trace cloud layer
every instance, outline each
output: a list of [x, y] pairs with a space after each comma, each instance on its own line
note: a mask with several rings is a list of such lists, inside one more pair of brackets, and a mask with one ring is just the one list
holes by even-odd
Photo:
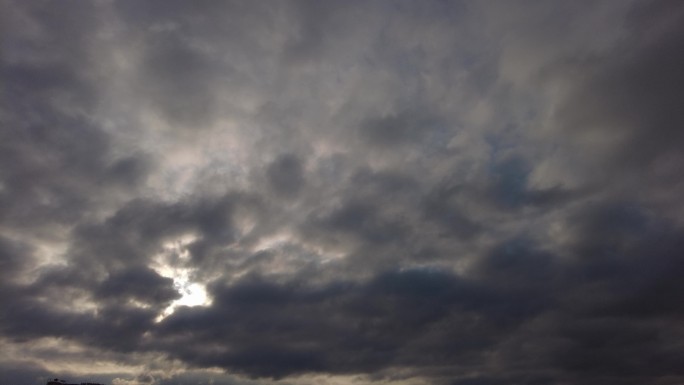
[[684, 6], [670, 1], [529, 2], [345, 1], [243, 2], [119, 0], [84, 3], [6, 1], [2, 3], [2, 91], [0, 143], [0, 383], [29, 384], [56, 377], [123, 385], [199, 383], [242, 384], [676, 384], [684, 382], [684, 280], [683, 126]]

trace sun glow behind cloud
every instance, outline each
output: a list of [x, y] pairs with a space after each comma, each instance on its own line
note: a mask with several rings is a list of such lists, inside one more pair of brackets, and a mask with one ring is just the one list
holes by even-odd
[[172, 241], [164, 243], [161, 252], [155, 256], [152, 268], [164, 277], [173, 279], [174, 288], [180, 293], [181, 297], [175, 300], [156, 318], [157, 323], [172, 314], [178, 307], [183, 306], [193, 307], [196, 306], [207, 306], [211, 305], [211, 300], [207, 294], [204, 283], [192, 281], [192, 275], [193, 269], [187, 265], [189, 258], [189, 252], [187, 248], [193, 242], [198, 239], [198, 236], [193, 234], [185, 234]]

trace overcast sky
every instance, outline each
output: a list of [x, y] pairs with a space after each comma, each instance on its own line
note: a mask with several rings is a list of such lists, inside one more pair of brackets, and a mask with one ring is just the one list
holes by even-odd
[[266, 1], [128, 0], [76, 1], [2, 0], [0, 82], [0, 384], [41, 385], [49, 378], [114, 385], [313, 385], [684, 384], [684, 16], [683, 1], [455, 1]]

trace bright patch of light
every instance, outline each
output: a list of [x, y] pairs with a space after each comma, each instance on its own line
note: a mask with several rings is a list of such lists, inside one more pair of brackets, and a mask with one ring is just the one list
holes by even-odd
[[183, 276], [172, 277], [174, 280], [174, 285], [181, 294], [181, 297], [173, 302], [157, 317], [156, 321], [159, 322], [173, 313], [179, 306], [187, 306], [191, 307], [196, 306], [207, 306], [211, 304], [205, 288], [202, 284], [190, 282], [187, 277], [187, 275]]
[[278, 234], [260, 239], [254, 247], [254, 251], [258, 251], [274, 249], [286, 244], [291, 241], [291, 237], [287, 234]]
[[162, 250], [159, 254], [155, 256], [152, 268], [162, 276], [173, 279], [174, 286], [181, 295], [181, 297], [173, 302], [157, 317], [156, 321], [158, 322], [169, 316], [180, 306], [206, 306], [210, 305], [210, 299], [203, 284], [197, 282], [193, 282], [191, 278], [192, 268], [189, 268], [187, 262], [190, 257], [188, 246], [198, 238], [193, 234], [187, 234], [180, 237], [175, 241], [163, 244]]

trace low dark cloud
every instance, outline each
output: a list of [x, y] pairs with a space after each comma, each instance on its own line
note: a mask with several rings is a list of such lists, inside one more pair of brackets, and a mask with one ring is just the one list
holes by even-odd
[[11, 383], [23, 385], [24, 384], [28, 384], [45, 381], [45, 376], [48, 372], [47, 370], [38, 365], [29, 362], [15, 361], [9, 361], [0, 366], [0, 380], [6, 383]]
[[158, 303], [167, 303], [181, 296], [173, 287], [173, 280], [161, 276], [153, 270], [148, 268], [137, 268], [133, 267], [110, 275], [96, 291], [96, 296], [105, 299], [115, 297], [118, 299], [132, 299], [155, 304]]
[[[496, 344], [497, 339], [508, 333], [521, 321], [544, 308], [544, 303], [537, 298], [527, 298], [521, 289], [504, 287], [494, 288], [441, 271], [424, 269], [386, 272], [360, 283], [338, 281], [320, 287], [307, 285], [299, 281], [273, 283], [258, 277], [245, 279], [233, 285], [215, 284], [212, 290], [214, 298], [213, 307], [206, 309], [183, 308], [162, 322], [159, 328], [160, 340], [176, 344], [182, 341], [183, 348], [172, 349], [172, 353], [201, 366], [218, 366], [256, 376], [276, 376], [312, 372], [355, 373], [407, 365], [448, 365], [450, 361], [471, 354], [478, 355], [484, 349]], [[205, 355], [203, 346], [217, 340], [231, 341], [224, 351]], [[489, 322], [474, 322], [482, 316]]]
[[270, 185], [276, 194], [288, 197], [295, 195], [302, 189], [305, 182], [303, 166], [301, 161], [295, 155], [282, 155], [273, 161], [269, 166], [267, 170], [267, 174]]
[[678, 384], [684, 381], [683, 301], [684, 210], [679, 172], [683, 160], [681, 127], [683, 6], [669, 1], [602, 1], [591, 4], [551, 2], [283, 2], [279, 3], [122, 1], [84, 3], [3, 1], [2, 7], [0, 142], [0, 376], [4, 382], [27, 384], [65, 376], [71, 381], [100, 381], [118, 385], [314, 383], [479, 384]]

